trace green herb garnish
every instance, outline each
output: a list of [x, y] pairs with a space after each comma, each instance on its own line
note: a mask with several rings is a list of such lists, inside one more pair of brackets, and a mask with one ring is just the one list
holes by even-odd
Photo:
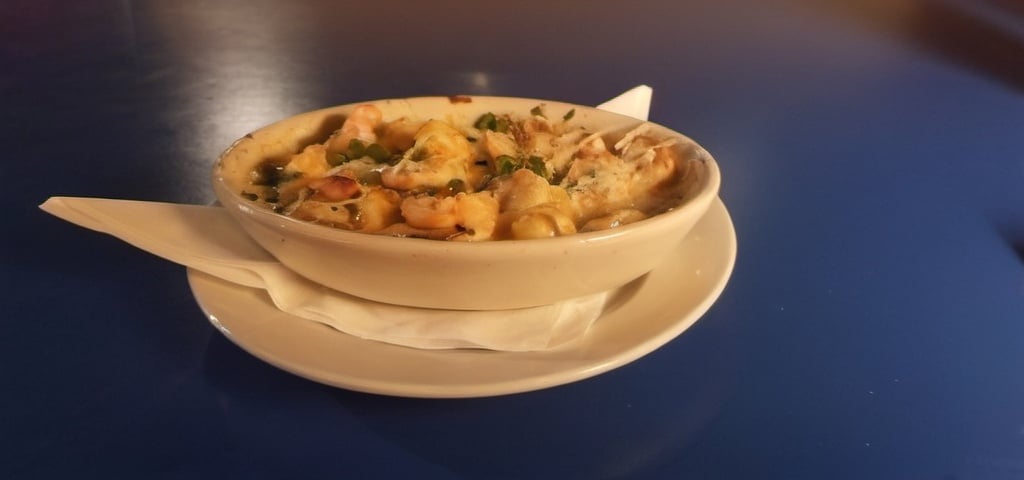
[[328, 162], [332, 167], [341, 165], [348, 162], [350, 159], [344, 154], [339, 153], [328, 157]]
[[542, 157], [538, 156], [530, 156], [527, 161], [527, 167], [536, 174], [546, 179], [549, 178], [549, 175], [547, 167]]
[[511, 173], [520, 167], [520, 166], [514, 157], [507, 155], [500, 155], [495, 160], [495, 164], [496, 170], [499, 175], [506, 175]]
[[390, 152], [385, 148], [381, 145], [377, 143], [374, 143], [365, 148], [364, 155], [372, 158], [375, 162], [382, 163], [388, 161], [390, 157]]
[[361, 158], [366, 155], [366, 147], [364, 143], [358, 139], [353, 139], [349, 141], [348, 150], [348, 157], [352, 159]]
[[489, 112], [482, 115], [478, 119], [474, 124], [474, 127], [480, 130], [495, 130], [497, 125], [497, 119], [493, 113]]
[[510, 122], [507, 118], [494, 115], [491, 111], [480, 116], [473, 125], [477, 130], [490, 130], [502, 133], [508, 132]]
[[533, 155], [525, 159], [521, 158], [516, 158], [509, 155], [500, 155], [495, 160], [495, 168], [496, 174], [500, 176], [510, 174], [519, 169], [528, 169], [537, 175], [550, 181], [552, 177], [542, 156]]
[[500, 133], [506, 133], [509, 128], [509, 123], [508, 119], [504, 118], [500, 118], [496, 121], [494, 130]]

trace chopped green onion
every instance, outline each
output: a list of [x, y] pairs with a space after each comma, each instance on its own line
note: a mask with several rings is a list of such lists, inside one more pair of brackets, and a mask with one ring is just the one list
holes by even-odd
[[[493, 113], [489, 112], [481, 115], [473, 125], [477, 130], [492, 130], [500, 133], [504, 133], [508, 131], [510, 123], [506, 117], [496, 117]], [[475, 138], [470, 137], [469, 140], [475, 142]]]
[[541, 107], [541, 106], [538, 105], [530, 110], [531, 115], [543, 117], [545, 117], [545, 116]]
[[259, 196], [257, 194], [243, 191], [240, 195], [248, 200], [253, 201], [254, 201], [258, 200]]
[[388, 160], [390, 156], [390, 152], [381, 145], [377, 143], [374, 143], [365, 148], [364, 155], [373, 158], [377, 163], [382, 163]]
[[349, 141], [348, 152], [348, 157], [353, 159], [358, 158], [362, 158], [365, 154], [366, 147], [363, 142], [358, 139], [353, 139]]
[[528, 167], [529, 169], [539, 176], [546, 178], [550, 177], [545, 163], [542, 157], [538, 156], [530, 156], [527, 161]]
[[500, 133], [506, 133], [509, 127], [509, 123], [508, 119], [504, 118], [498, 118], [495, 124], [494, 130]]
[[514, 157], [507, 155], [500, 155], [495, 160], [496, 170], [499, 175], [506, 175], [511, 173], [519, 167], [518, 163]]
[[343, 164], [351, 160], [344, 154], [339, 153], [335, 155], [328, 157], [328, 163], [332, 166], [338, 166]]
[[575, 114], [575, 109], [573, 108], [568, 111], [563, 117], [563, 121], [567, 121], [573, 118]]
[[489, 112], [482, 115], [478, 119], [474, 124], [474, 127], [480, 130], [495, 130], [497, 125], [497, 120], [494, 114]]

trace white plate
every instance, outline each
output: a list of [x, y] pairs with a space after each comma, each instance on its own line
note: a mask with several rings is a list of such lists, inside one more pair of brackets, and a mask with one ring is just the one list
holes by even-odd
[[242, 287], [190, 269], [187, 277], [198, 303], [213, 324], [234, 343], [259, 358], [282, 369], [318, 382], [353, 390], [399, 396], [444, 398], [489, 396], [528, 391], [564, 384], [600, 374], [635, 360], [669, 342], [696, 322], [721, 294], [732, 271], [736, 254], [736, 238], [732, 223], [724, 204], [718, 199], [678, 248], [659, 268], [614, 292], [605, 311], [584, 338], [553, 350], [538, 352], [500, 352], [480, 350], [422, 350], [365, 340], [336, 331], [325, 325], [295, 317], [276, 309], [262, 290]]

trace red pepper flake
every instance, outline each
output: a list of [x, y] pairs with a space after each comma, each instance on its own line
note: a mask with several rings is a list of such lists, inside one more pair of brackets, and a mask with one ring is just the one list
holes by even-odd
[[468, 96], [460, 95], [448, 96], [449, 101], [453, 104], [464, 103], [472, 103], [472, 97]]

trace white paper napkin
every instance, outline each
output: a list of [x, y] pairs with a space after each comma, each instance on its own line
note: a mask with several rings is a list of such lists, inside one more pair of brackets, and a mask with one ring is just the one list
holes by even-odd
[[[279, 309], [301, 318], [322, 323], [343, 332], [362, 338], [423, 349], [478, 348], [508, 351], [527, 351], [553, 348], [582, 337], [601, 313], [607, 294], [603, 293], [546, 306], [502, 311], [458, 311], [413, 308], [372, 302], [329, 289], [306, 279], [286, 268], [248, 237], [223, 208], [215, 207], [95, 198], [51, 197], [39, 207], [45, 211], [72, 223], [117, 237], [132, 245], [171, 261], [246, 287], [264, 289]], [[638, 86], [597, 107], [647, 120], [652, 91], [649, 86]]]

